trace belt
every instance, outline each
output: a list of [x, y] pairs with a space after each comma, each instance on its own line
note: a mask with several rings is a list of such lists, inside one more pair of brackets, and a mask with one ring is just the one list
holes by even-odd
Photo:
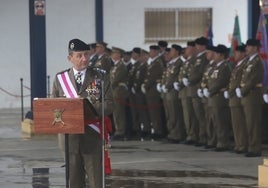
[[[255, 88], [261, 88], [262, 87], [262, 83], [259, 83], [255, 85]], [[239, 85], [241, 86], [240, 87], [242, 88], [246, 85], [243, 83]]]
[[128, 88], [126, 83], [121, 82], [117, 85], [120, 86], [124, 86], [122, 87]]

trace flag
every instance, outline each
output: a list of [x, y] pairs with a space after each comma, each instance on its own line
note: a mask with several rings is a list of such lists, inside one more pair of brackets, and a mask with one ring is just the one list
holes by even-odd
[[241, 45], [241, 36], [240, 32], [239, 19], [237, 14], [235, 17], [235, 19], [233, 33], [231, 43], [229, 58], [230, 62], [234, 62], [235, 64], [234, 58], [234, 54], [235, 48], [240, 45]]
[[211, 39], [213, 39], [212, 24], [210, 24], [207, 28], [205, 32], [205, 36], [208, 40], [208, 44], [209, 46], [213, 46], [213, 40]]
[[257, 38], [260, 42], [261, 43], [260, 54], [263, 59], [264, 63], [264, 73], [263, 84], [264, 86], [268, 85], [268, 49], [267, 32], [267, 22], [264, 14], [261, 12], [260, 14], [258, 26], [256, 36], [256, 40]]

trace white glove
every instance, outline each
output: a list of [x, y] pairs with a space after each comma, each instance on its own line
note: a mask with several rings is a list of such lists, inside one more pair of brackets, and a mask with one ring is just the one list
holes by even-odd
[[163, 92], [162, 91], [161, 83], [157, 83], [156, 88], [159, 93]]
[[228, 91], [224, 91], [224, 98], [227, 99], [229, 98], [229, 94]]
[[263, 96], [264, 102], [268, 104], [268, 94], [263, 94]]
[[236, 94], [238, 98], [242, 98], [241, 89], [240, 88], [236, 88], [235, 92], [236, 90]]
[[141, 86], [141, 90], [144, 95], [146, 93], [145, 84], [142, 84]]
[[202, 89], [199, 88], [197, 91], [197, 93], [198, 97], [203, 98], [204, 96], [203, 91], [202, 93]]
[[208, 88], [204, 88], [203, 90], [204, 96], [208, 98], [210, 95], [209, 90], [208, 92]]
[[132, 87], [131, 90], [131, 91], [134, 95], [136, 92], [134, 87]]
[[184, 78], [182, 79], [183, 83], [186, 87], [189, 86], [189, 82], [187, 78]]
[[173, 85], [174, 89], [178, 91], [180, 90], [179, 83], [178, 82], [174, 82]]
[[167, 93], [168, 91], [165, 85], [163, 83], [162, 88], [163, 93]]

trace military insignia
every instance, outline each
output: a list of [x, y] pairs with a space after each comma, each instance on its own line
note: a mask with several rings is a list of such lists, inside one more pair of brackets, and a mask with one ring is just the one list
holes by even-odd
[[71, 43], [70, 45], [70, 49], [74, 49], [74, 43]]
[[174, 72], [175, 66], [172, 66], [170, 70], [170, 73], [173, 74], [174, 74]]
[[97, 67], [101, 67], [101, 62], [99, 61], [97, 62], [96, 62], [95, 66]]
[[251, 72], [251, 70], [253, 66], [254, 65], [250, 65], [246, 68], [246, 72]]
[[94, 99], [94, 101], [100, 100], [101, 94], [101, 80], [96, 78], [96, 79], [93, 80], [88, 86], [86, 90], [87, 93], [89, 97]]
[[135, 78], [139, 78], [140, 76], [140, 71], [139, 70], [137, 71], [135, 76], [137, 77]]
[[201, 63], [201, 59], [197, 59], [195, 66], [199, 66]]
[[211, 76], [211, 78], [213, 78], [217, 79], [218, 77], [219, 70], [215, 70], [215, 72], [214, 70]]
[[65, 123], [62, 121], [62, 113], [64, 112], [64, 108], [63, 110], [59, 109], [55, 109], [53, 112], [54, 118], [54, 122], [53, 120], [52, 125], [55, 125], [57, 123], [61, 123], [62, 124], [62, 128], [63, 127]]

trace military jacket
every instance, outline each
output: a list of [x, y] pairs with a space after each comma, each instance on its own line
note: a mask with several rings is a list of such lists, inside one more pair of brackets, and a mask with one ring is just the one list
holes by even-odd
[[118, 61], [120, 62], [116, 63], [114, 67], [113, 66], [110, 72], [110, 80], [112, 88], [113, 97], [116, 98], [126, 98], [128, 95], [127, 79], [128, 73], [126, 67], [122, 61]]
[[[100, 99], [102, 89], [101, 84], [102, 75], [97, 72], [93, 70], [89, 67], [87, 68], [85, 77], [81, 88], [78, 92], [77, 90], [75, 82], [74, 72], [72, 68], [66, 70], [58, 73], [55, 78], [53, 84], [52, 95], [54, 98], [59, 97], [66, 97], [61, 86], [59, 81], [57, 75], [67, 71], [70, 79], [76, 90], [78, 95], [83, 98], [89, 98], [92, 105], [100, 116], [102, 110], [101, 106], [102, 102], [101, 97]], [[96, 141], [92, 139], [92, 134], [99, 134], [90, 127], [85, 125], [85, 134], [69, 134], [69, 153], [78, 153], [80, 152], [85, 153], [92, 153], [96, 152], [98, 148], [95, 147]], [[105, 115], [110, 115], [113, 110], [113, 102], [109, 79], [107, 75], [102, 79], [104, 79], [104, 89], [103, 87], [104, 95], [104, 111]]]
[[192, 61], [194, 62], [190, 68], [188, 72], [189, 90], [191, 98], [192, 97], [198, 97], [197, 94], [197, 89], [200, 88], [201, 80], [202, 82], [202, 77], [205, 71], [205, 69], [208, 63], [208, 61], [206, 57], [206, 53], [202, 53], [200, 56], [196, 56], [194, 60]]
[[225, 61], [223, 61], [216, 65], [215, 66], [208, 80], [208, 90], [210, 94], [209, 100], [208, 101], [210, 106], [227, 106], [228, 104], [227, 98], [226, 100], [224, 97], [223, 92], [226, 90], [229, 83], [230, 75], [231, 74], [230, 69], [227, 62]]
[[156, 91], [156, 84], [161, 80], [164, 68], [162, 60], [160, 57], [157, 57], [151, 64], [147, 66], [147, 73], [144, 82], [146, 91], [148, 91], [152, 89], [155, 89]]
[[134, 63], [128, 73], [128, 86], [129, 90], [134, 86], [134, 82], [137, 70], [141, 63], [138, 61], [136, 63], [135, 61], [135, 65]]
[[247, 59], [243, 59], [245, 60], [241, 60], [241, 62], [237, 65], [236, 65], [232, 71], [228, 88], [229, 98], [229, 106], [240, 106], [241, 104], [240, 97], [239, 99], [236, 95], [236, 88], [240, 87], [240, 83], [242, 78], [243, 68], [245, 66]]
[[240, 83], [242, 98], [242, 102], [243, 104], [247, 104], [251, 103], [252, 104], [258, 104], [262, 103], [262, 99], [261, 92], [263, 76], [264, 76], [264, 72], [263, 61], [259, 55], [257, 55], [252, 59], [248, 59], [248, 60], [243, 68], [242, 78]]
[[177, 60], [175, 59], [176, 61], [168, 65], [166, 72], [166, 78], [164, 83], [168, 91], [172, 90], [174, 87], [173, 88], [173, 83], [178, 81], [177, 78], [178, 80], [178, 76], [181, 66], [182, 68], [183, 62], [179, 57]]
[[185, 63], [183, 65], [181, 70], [180, 71], [178, 79], [181, 90], [180, 91], [179, 96], [186, 95], [189, 97], [191, 97], [192, 96], [191, 89], [190, 87], [185, 87], [182, 80], [184, 79], [182, 78], [188, 78], [189, 80], [189, 72], [191, 72], [193, 65], [194, 67], [195, 62], [195, 58], [193, 55], [192, 57], [187, 59]]
[[147, 63], [140, 63], [138, 67], [137, 68], [133, 82], [133, 86], [136, 92], [140, 92], [141, 90], [141, 86], [144, 81], [147, 74]]
[[105, 71], [109, 73], [112, 66], [112, 63], [110, 58], [107, 54], [103, 54], [100, 58], [97, 59], [95, 64], [94, 67], [100, 68], [105, 70]]
[[204, 73], [202, 77], [200, 88], [203, 89], [208, 87], [208, 80], [213, 71], [213, 70], [215, 66], [215, 62], [211, 62], [206, 65]]

